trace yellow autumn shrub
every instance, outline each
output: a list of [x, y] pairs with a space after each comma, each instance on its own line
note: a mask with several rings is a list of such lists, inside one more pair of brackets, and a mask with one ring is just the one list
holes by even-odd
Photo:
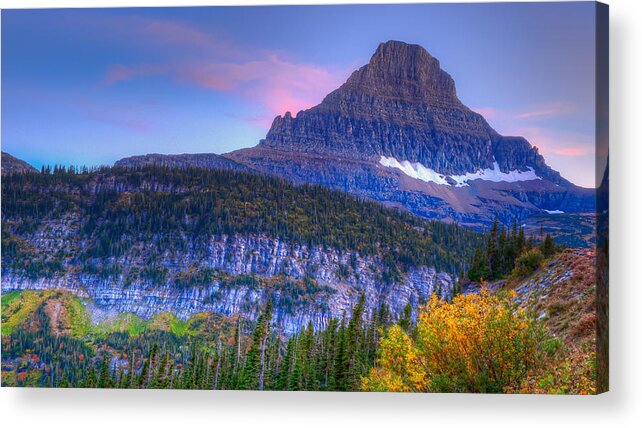
[[373, 368], [369, 376], [363, 380], [362, 389], [370, 391], [379, 391], [416, 392], [426, 391], [427, 374], [420, 360], [417, 350], [409, 336], [399, 325], [393, 325], [381, 340], [378, 361], [378, 365]]
[[482, 289], [480, 294], [457, 295], [450, 304], [434, 296], [420, 312], [415, 333], [412, 338], [397, 326], [392, 326], [381, 340], [379, 353], [375, 366], [363, 381], [363, 389], [373, 391], [477, 392], [503, 392], [507, 387], [520, 385], [529, 370], [539, 359], [538, 343], [540, 332], [530, 318], [510, 300], [514, 294], [501, 298]]

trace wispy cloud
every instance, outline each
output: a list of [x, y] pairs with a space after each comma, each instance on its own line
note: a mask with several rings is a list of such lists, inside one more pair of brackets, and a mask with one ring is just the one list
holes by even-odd
[[281, 114], [287, 111], [297, 112], [320, 102], [323, 96], [339, 85], [344, 78], [327, 69], [316, 65], [284, 60], [275, 54], [269, 54], [257, 60], [238, 63], [211, 63], [204, 66], [187, 66], [180, 71], [179, 77], [197, 85], [214, 90], [238, 93], [250, 100], [257, 102], [271, 112]]
[[546, 118], [557, 117], [567, 115], [575, 111], [575, 107], [573, 104], [566, 102], [556, 102], [548, 105], [538, 106], [531, 110], [521, 112], [515, 115], [515, 118], [520, 119], [527, 119]]
[[507, 110], [490, 107], [484, 107], [472, 109], [491, 122], [499, 132], [505, 135], [523, 136], [532, 144], [538, 147], [543, 154], [553, 154], [559, 156], [577, 157], [594, 155], [594, 139], [592, 135], [577, 132], [561, 131], [550, 125], [550, 119], [569, 114], [574, 111], [573, 105], [565, 102], [558, 102], [536, 107], [516, 114]]
[[211, 37], [207, 34], [182, 23], [173, 21], [151, 20], [142, 26], [141, 32], [155, 38], [158, 43], [185, 44], [189, 44], [199, 46], [206, 46], [211, 45], [212, 41]]
[[529, 126], [525, 127], [519, 127], [509, 130], [510, 135], [520, 135], [524, 137], [533, 145], [538, 147], [540, 152], [545, 158], [548, 165], [561, 172], [563, 176], [572, 182], [581, 186], [590, 187], [595, 187], [595, 140], [593, 135], [584, 133], [560, 130], [552, 128]]
[[153, 36], [154, 43], [193, 47], [197, 45], [207, 49], [207, 59], [203, 59], [203, 55], [198, 55], [188, 58], [181, 57], [175, 58], [169, 57], [163, 63], [115, 64], [106, 71], [102, 83], [109, 85], [140, 78], [152, 76], [165, 76], [178, 83], [189, 84], [215, 91], [232, 94], [263, 108], [269, 120], [258, 120], [254, 119], [250, 122], [268, 126], [274, 116], [290, 111], [294, 114], [319, 103], [327, 93], [337, 88], [348, 76], [350, 69], [336, 69], [291, 59], [287, 52], [240, 49], [218, 38], [180, 23], [168, 21], [153, 21], [141, 27], [141, 32], [145, 37]]
[[504, 121], [509, 120], [540, 120], [561, 117], [569, 115], [577, 111], [575, 104], [564, 101], [559, 101], [541, 105], [537, 105], [525, 110], [516, 112], [489, 106], [485, 106], [473, 108], [473, 110], [488, 119], [496, 119]]
[[592, 135], [577, 132], [565, 131], [545, 127], [531, 126], [518, 126], [509, 130], [505, 133], [512, 135], [517, 135], [525, 137], [532, 145], [537, 146], [543, 155], [551, 155], [569, 157], [592, 157], [594, 154], [594, 139]]
[[578, 157], [592, 155], [590, 151], [583, 147], [568, 147], [570, 148], [553, 149], [553, 153], [561, 156], [565, 156]]

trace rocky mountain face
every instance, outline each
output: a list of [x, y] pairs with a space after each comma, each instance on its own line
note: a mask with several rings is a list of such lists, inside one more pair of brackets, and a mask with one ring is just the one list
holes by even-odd
[[451, 76], [441, 69], [439, 62], [420, 46], [391, 41], [379, 46], [368, 64], [353, 73], [341, 87], [331, 93], [317, 106], [298, 113], [295, 118], [290, 114], [277, 117], [261, 146], [287, 151], [310, 153], [354, 159], [379, 161], [381, 155], [411, 162], [417, 162], [442, 174], [463, 174], [493, 167], [495, 160], [502, 171], [534, 169], [541, 175], [555, 182], [568, 183], [546, 165], [540, 154], [524, 138], [503, 137], [493, 130], [482, 116], [463, 105], [456, 95], [455, 84]]
[[1, 154], [1, 167], [2, 175], [8, 174], [30, 172], [38, 172], [35, 168], [26, 162], [22, 160], [18, 159], [7, 153], [3, 151]]
[[523, 138], [502, 136], [492, 129], [483, 117], [469, 109], [457, 98], [454, 81], [440, 66], [439, 62], [420, 46], [391, 41], [379, 46], [368, 64], [353, 73], [341, 87], [331, 93], [318, 105], [293, 116], [289, 113], [275, 119], [265, 139], [256, 147], [223, 155], [263, 172], [279, 175], [296, 182], [311, 182], [346, 191], [410, 211], [421, 216], [478, 225], [486, 225], [497, 215], [509, 222], [516, 216], [523, 222], [532, 215], [549, 212], [592, 212], [595, 207], [595, 191], [576, 187], [548, 166], [540, 153]]
[[580, 216], [591, 223], [595, 216], [582, 214], [594, 212], [594, 191], [573, 186], [569, 188], [544, 180], [536, 180], [516, 182], [494, 182], [482, 180], [469, 181], [466, 186], [444, 185], [413, 178], [395, 168], [388, 168], [374, 162], [304, 153], [296, 153], [257, 147], [238, 151], [225, 155], [240, 162], [245, 162], [261, 172], [284, 177], [297, 184], [314, 183], [367, 198], [425, 218], [458, 223], [479, 229], [489, 226], [496, 216], [507, 225], [511, 225], [515, 217], [519, 222], [539, 230], [540, 217], [548, 217], [547, 223], [558, 223], [550, 231], [554, 233], [561, 228], [573, 227], [560, 214], [567, 213]]

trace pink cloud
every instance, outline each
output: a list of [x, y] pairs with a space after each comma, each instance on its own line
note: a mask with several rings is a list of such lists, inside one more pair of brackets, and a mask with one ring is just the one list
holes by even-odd
[[595, 187], [595, 140], [594, 135], [568, 131], [562, 131], [540, 127], [517, 127], [509, 131], [510, 135], [520, 135], [524, 137], [533, 145], [538, 147], [540, 152], [544, 157], [548, 165], [562, 174], [566, 178], [576, 184], [587, 187]]
[[592, 156], [594, 153], [594, 139], [592, 135], [575, 132], [554, 130], [542, 127], [534, 127], [522, 126], [511, 129], [507, 134], [523, 136], [533, 145], [537, 146], [542, 154], [552, 154], [562, 156]]
[[580, 156], [586, 156], [590, 154], [589, 151], [582, 147], [570, 147], [568, 148], [554, 149], [553, 152], [558, 155], [563, 156], [571, 156], [575, 157]]
[[290, 111], [295, 114], [320, 102], [326, 94], [335, 89], [347, 78], [349, 70], [336, 70], [290, 59], [287, 52], [240, 49], [209, 32], [205, 32], [179, 21], [153, 20], [140, 20], [134, 28], [138, 28], [138, 37], [132, 37], [135, 41], [163, 47], [169, 44], [174, 45], [166, 62], [155, 64], [116, 64], [108, 69], [102, 83], [109, 85], [134, 79], [152, 76], [165, 76], [177, 82], [194, 85], [214, 91], [232, 94], [263, 108], [270, 119], [251, 119], [251, 123], [261, 123], [267, 127], [274, 116]]
[[327, 93], [337, 88], [347, 76], [345, 72], [334, 72], [316, 65], [283, 60], [275, 54], [270, 54], [258, 60], [236, 63], [228, 63], [192, 64], [180, 67], [177, 77], [181, 80], [216, 91], [231, 92], [261, 106], [269, 112], [272, 117], [289, 111], [295, 114], [299, 111], [309, 108], [319, 103]]
[[[590, 134], [555, 129], [554, 127], [548, 128], [546, 119], [554, 118], [572, 113], [576, 110], [572, 104], [564, 102], [557, 102], [549, 104], [537, 106], [519, 113], [513, 111], [491, 107], [476, 108], [475, 111], [483, 115], [498, 132], [503, 135], [521, 136], [527, 139], [529, 143], [538, 148], [548, 164], [574, 183], [588, 187], [594, 186], [595, 162], [595, 137]], [[544, 119], [537, 126], [533, 124], [540, 119]]]
[[171, 21], [166, 21], [157, 20], [146, 23], [142, 28], [142, 32], [148, 34], [157, 39], [158, 42], [163, 43], [186, 43], [194, 45], [208, 45], [211, 41], [209, 35], [200, 31], [180, 23]]
[[261, 124], [269, 126], [274, 116], [284, 114], [287, 110], [294, 114], [318, 104], [326, 94], [335, 89], [344, 81], [348, 74], [348, 70], [332, 70], [316, 65], [282, 59], [281, 54], [270, 52], [257, 53], [258, 58], [250, 61], [232, 61], [225, 59], [207, 62], [199, 61], [187, 61], [166, 64], [116, 65], [109, 68], [103, 82], [109, 84], [155, 75], [167, 76], [179, 82], [191, 84], [215, 91], [230, 93], [241, 97], [264, 108], [271, 121], [260, 120]]
[[565, 102], [559, 102], [555, 103], [537, 107], [531, 110], [519, 113], [514, 118], [521, 119], [526, 119], [545, 118], [566, 115], [576, 110], [573, 105], [569, 103]]

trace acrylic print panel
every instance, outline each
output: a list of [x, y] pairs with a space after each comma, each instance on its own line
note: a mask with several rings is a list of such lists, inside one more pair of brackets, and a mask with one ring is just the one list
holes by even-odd
[[519, 3], [113, 9], [5, 10], [2, 14], [2, 386], [26, 387], [596, 394], [608, 389], [608, 8], [596, 2], [572, 3]]

